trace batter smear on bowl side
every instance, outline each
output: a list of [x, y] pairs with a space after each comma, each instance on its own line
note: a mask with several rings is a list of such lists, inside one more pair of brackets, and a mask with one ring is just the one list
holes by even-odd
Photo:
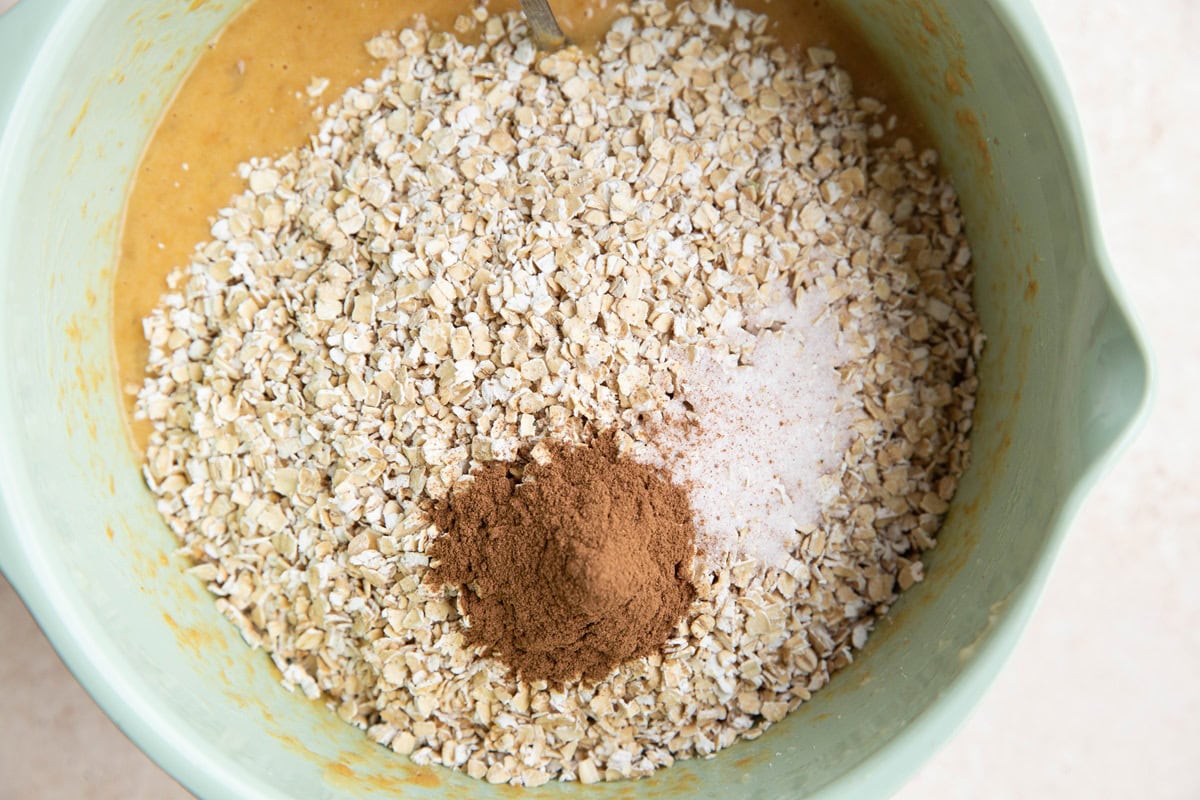
[[899, 592], [915, 583], [966, 464], [982, 336], [972, 304], [970, 256], [953, 188], [937, 174], [937, 153], [914, 146], [883, 102], [857, 95], [832, 50], [782, 46], [765, 15], [710, 0], [669, 5], [641, 1], [617, 8], [594, 46], [538, 52], [519, 13], [475, 7], [446, 32], [419, 20], [366, 44], [382, 69], [318, 111], [319, 129], [306, 147], [241, 165], [243, 184], [143, 323], [149, 350], [135, 414], [148, 425], [145, 477], [161, 512], [225, 615], [278, 665], [283, 680], [396, 752], [501, 784], [630, 778], [761, 735], [849, 663]]

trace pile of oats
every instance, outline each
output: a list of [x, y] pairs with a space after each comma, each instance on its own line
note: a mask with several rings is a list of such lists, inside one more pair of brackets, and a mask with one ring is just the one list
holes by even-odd
[[[520, 16], [478, 10], [455, 29], [476, 27], [473, 45], [419, 25], [368, 44], [388, 67], [329, 107], [311, 147], [243, 167], [248, 188], [225, 209], [145, 325], [151, 356], [138, 412], [155, 424], [144, 473], [162, 514], [245, 641], [270, 653], [286, 685], [325, 699], [341, 718], [418, 763], [448, 765], [492, 782], [600, 781], [635, 776], [760, 735], [845, 666], [897, 593], [922, 577], [919, 552], [930, 547], [967, 458], [980, 332], [971, 304], [969, 255], [953, 190], [936, 175], [936, 156], [888, 135], [889, 117], [879, 102], [856, 97], [830, 51], [791, 53], [770, 39], [766, 18], [707, 0], [675, 6], [638, 0], [593, 52], [535, 52]], [[780, 569], [730, 553], [696, 566], [699, 598], [661, 654], [624, 664], [602, 683], [555, 688], [516, 680], [505, 666], [464, 646], [456, 597], [426, 588], [429, 506], [477, 467], [552, 438], [579, 441], [596, 427], [617, 427], [632, 447], [660, 417], [696, 347], [738, 357], [739, 330], [779, 285], [823, 292], [854, 357], [839, 369], [853, 399], [853, 440], [839, 469], [826, 477], [834, 496]]]

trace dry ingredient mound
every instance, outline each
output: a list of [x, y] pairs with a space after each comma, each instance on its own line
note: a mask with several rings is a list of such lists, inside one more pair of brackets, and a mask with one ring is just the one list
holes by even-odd
[[690, 578], [694, 553], [694, 523], [686, 492], [655, 468], [620, 457], [611, 432], [589, 446], [552, 445], [546, 463], [530, 463], [520, 478], [504, 463], [486, 466], [465, 489], [440, 502], [433, 517], [442, 534], [429, 550], [435, 565], [426, 578], [432, 585], [458, 584], [467, 621], [466, 639], [514, 667], [523, 679], [560, 683], [580, 677], [599, 681], [626, 660], [660, 650], [696, 594]]
[[[453, 36], [416, 24], [367, 45], [387, 65], [327, 108], [309, 147], [242, 166], [248, 188], [224, 209], [145, 324], [150, 356], [138, 412], [153, 423], [144, 472], [159, 509], [222, 613], [278, 667], [284, 685], [324, 702], [342, 719], [416, 764], [441, 764], [491, 782], [536, 786], [555, 779], [590, 783], [638, 776], [763, 735], [855, 658], [878, 618], [917, 580], [967, 463], [982, 337], [971, 298], [972, 262], [953, 188], [937, 174], [937, 156], [890, 132], [895, 120], [882, 103], [858, 96], [830, 50], [780, 47], [764, 16], [711, 0], [633, 2], [594, 49], [538, 53], [519, 14], [476, 9]], [[601, 680], [531, 681], [471, 643], [470, 597], [429, 582], [438, 506], [466, 477], [557, 440], [585, 445], [589, 431], [613, 429], [622, 455], [652, 448], [651, 432], [677, 422], [704, 439], [675, 478], [702, 489], [695, 597], [663, 646], [622, 662]], [[800, 311], [798, 335], [753, 332], [763, 311], [784, 300]], [[782, 372], [762, 386], [783, 346], [799, 345], [816, 378]], [[802, 427], [769, 435], [799, 407], [825, 433], [807, 442]], [[760, 414], [753, 420], [708, 413], [730, 407]], [[692, 447], [685, 435], [666, 450]]]

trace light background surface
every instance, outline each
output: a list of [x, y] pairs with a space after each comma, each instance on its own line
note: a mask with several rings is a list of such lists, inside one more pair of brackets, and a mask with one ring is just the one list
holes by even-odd
[[[1133, 447], [1091, 495], [1070, 536], [1033, 622], [1010, 662], [971, 719], [898, 795], [899, 800], [1046, 798], [1128, 798], [1196, 800], [1200, 795], [1200, 515], [1200, 165], [1200, 60], [1193, 55], [1200, 36], [1200, 4], [1189, 0], [1035, 0], [1066, 69], [1086, 132], [1104, 229], [1119, 276], [1147, 332], [1158, 365], [1158, 398], [1151, 420]], [[72, 679], [6, 582], [0, 577], [0, 800], [75, 798], [82, 800], [175, 800], [190, 796], [129, 743]], [[0, 0], [1, 13], [13, 0]]]

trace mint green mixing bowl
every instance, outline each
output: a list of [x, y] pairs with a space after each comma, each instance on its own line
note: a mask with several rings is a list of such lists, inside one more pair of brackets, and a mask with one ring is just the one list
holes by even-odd
[[[231, 0], [24, 0], [0, 24], [0, 564], [72, 671], [122, 729], [165, 769], [202, 798], [501, 797], [515, 794], [439, 768], [422, 768], [373, 744], [322, 707], [283, 689], [267, 657], [246, 647], [174, 555], [172, 538], [156, 514], [123, 431], [110, 339], [113, 265], [123, 196], [141, 150], [161, 108], [202, 46], [242, 4]], [[1148, 360], [1106, 265], [1086, 176], [1080, 132], [1050, 46], [1026, 0], [862, 0], [845, 4], [916, 99], [960, 193], [977, 264], [976, 300], [988, 338], [973, 437], [974, 456], [935, 550], [927, 558], [927, 580], [905, 594], [856, 660], [808, 703], [755, 742], [737, 744], [711, 760], [683, 762], [648, 779], [597, 787], [549, 786], [525, 792], [530, 796], [880, 797], [894, 790], [963, 720], [1014, 647], [1081, 499], [1145, 408]]]

